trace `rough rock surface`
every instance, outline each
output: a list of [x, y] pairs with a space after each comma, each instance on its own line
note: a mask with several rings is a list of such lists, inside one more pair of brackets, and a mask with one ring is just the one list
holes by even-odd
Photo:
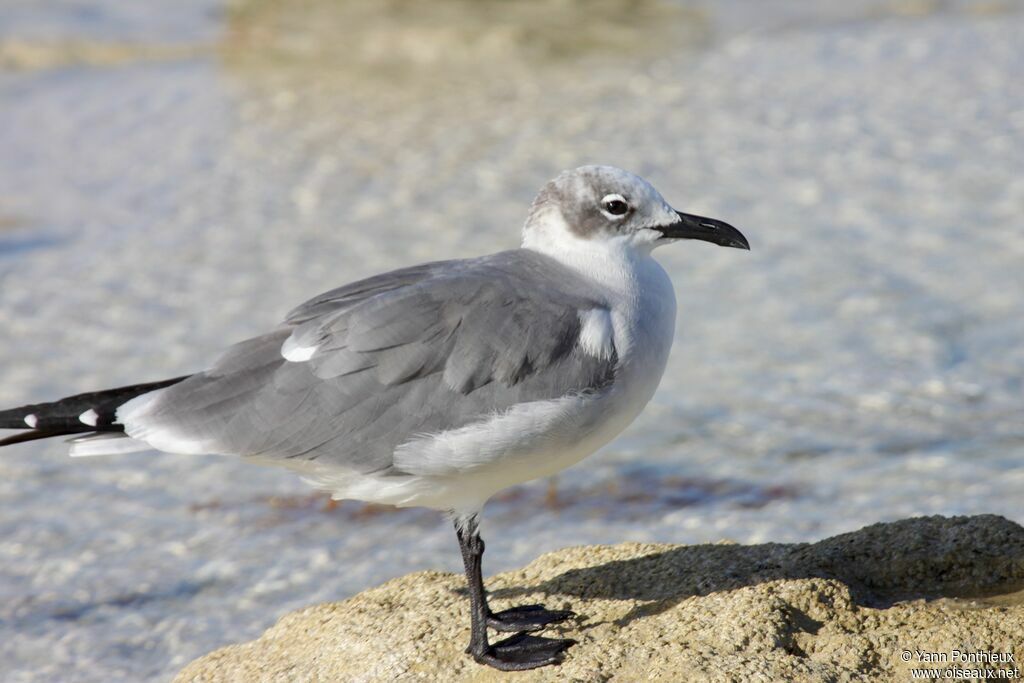
[[[523, 569], [498, 575], [486, 581], [496, 609], [522, 602], [544, 602], [549, 607], [574, 609], [580, 620], [558, 630], [578, 640], [562, 666], [504, 675], [476, 664], [462, 652], [468, 640], [469, 613], [461, 575], [426, 572], [407, 575], [342, 602], [313, 606], [287, 615], [256, 641], [223, 648], [193, 662], [181, 672], [176, 681], [287, 681], [466, 680], [579, 681], [622, 680], [850, 681], [911, 680], [910, 667], [1021, 668], [1024, 652], [1024, 528], [999, 516], [929, 517], [876, 525], [811, 544], [738, 545], [726, 543], [692, 546], [633, 544], [569, 548], [542, 556]], [[953, 657], [953, 651], [1011, 653], [1017, 664], [924, 663], [920, 651]]]

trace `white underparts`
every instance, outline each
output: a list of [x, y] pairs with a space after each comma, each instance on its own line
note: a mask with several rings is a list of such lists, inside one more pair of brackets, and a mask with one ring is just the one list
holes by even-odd
[[[332, 492], [336, 499], [356, 499], [400, 506], [421, 506], [467, 514], [477, 512], [494, 493], [515, 484], [552, 474], [579, 461], [605, 443], [621, 429], [614, 419], [607, 419], [602, 395], [569, 395], [558, 399], [522, 403], [464, 427], [419, 436], [398, 446], [394, 454], [395, 474], [361, 474], [313, 461], [288, 461], [285, 465], [301, 472], [308, 482]], [[598, 425], [598, 429], [588, 429], [588, 425]]]
[[93, 409], [89, 409], [81, 414], [78, 418], [80, 422], [93, 427], [97, 426], [99, 417], [98, 413]]
[[595, 308], [584, 311], [579, 311], [579, 316], [581, 327], [579, 342], [581, 348], [590, 355], [600, 359], [610, 359], [614, 352], [614, 330], [609, 309]]

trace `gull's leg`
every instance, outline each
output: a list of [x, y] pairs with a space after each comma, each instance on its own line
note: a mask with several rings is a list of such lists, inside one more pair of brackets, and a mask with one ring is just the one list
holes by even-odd
[[[542, 605], [534, 604], [517, 606], [495, 613], [490, 610], [487, 604], [481, 578], [470, 578], [468, 563], [467, 566], [467, 578], [472, 586], [474, 582], [478, 583], [487, 626], [495, 630], [505, 632], [534, 631], [539, 630], [548, 625], [562, 622], [576, 615], [571, 610], [548, 610]], [[470, 534], [465, 542], [470, 544], [470, 552], [476, 554], [474, 575], [478, 576], [482, 574], [480, 566], [484, 547], [484, 543], [478, 532], [477, 520], [473, 516], [464, 526], [464, 530]], [[460, 537], [460, 546], [463, 550], [464, 563], [467, 562], [466, 546], [463, 542], [459, 524], [456, 522], [456, 530]]]
[[[552, 639], [535, 636], [522, 632], [491, 645], [488, 641], [487, 628], [493, 618], [504, 625], [515, 623], [502, 621], [499, 616], [521, 610], [525, 613], [548, 612], [541, 607], [534, 605], [512, 609], [498, 614], [492, 614], [487, 604], [482, 577], [482, 559], [484, 544], [479, 534], [476, 515], [466, 518], [456, 518], [455, 525], [464, 564], [469, 591], [471, 611], [471, 638], [467, 651], [476, 661], [504, 671], [524, 670], [559, 663], [564, 659], [564, 651], [576, 642], [570, 639]], [[539, 628], [537, 620], [531, 621], [527, 620], [521, 622], [531, 624], [533, 628]], [[555, 620], [562, 621], [570, 615]]]

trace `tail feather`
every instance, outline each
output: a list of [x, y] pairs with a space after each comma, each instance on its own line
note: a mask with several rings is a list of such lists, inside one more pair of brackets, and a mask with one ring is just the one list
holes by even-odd
[[124, 426], [116, 422], [116, 412], [119, 407], [133, 398], [178, 383], [188, 376], [184, 376], [162, 381], [132, 385], [118, 388], [75, 395], [52, 402], [26, 405], [0, 412], [0, 429], [10, 429], [31, 430], [0, 439], [0, 446], [65, 435], [101, 432], [124, 432]]

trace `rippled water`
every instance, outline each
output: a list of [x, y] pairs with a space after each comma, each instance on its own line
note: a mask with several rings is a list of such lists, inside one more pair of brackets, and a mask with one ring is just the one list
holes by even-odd
[[[1024, 16], [996, 3], [744, 3], [562, 3], [543, 31], [529, 31], [548, 6], [537, 1], [451, 19], [459, 4], [419, 15], [397, 0], [376, 11], [366, 3], [304, 3], [292, 12], [271, 1], [227, 10], [214, 3], [8, 2], [0, 29], [0, 398], [3, 406], [179, 374], [204, 366], [223, 346], [269, 327], [301, 299], [371, 272], [434, 258], [471, 255], [513, 247], [532, 192], [561, 168], [594, 162], [618, 164], [647, 176], [675, 206], [729, 220], [751, 237], [752, 253], [681, 244], [658, 252], [678, 287], [679, 336], [660, 392], [627, 434], [576, 469], [502, 494], [487, 510], [488, 572], [519, 565], [545, 550], [571, 544], [632, 540], [761, 542], [808, 540], [911, 514], [995, 512], [1024, 521], [1024, 257], [1023, 90]], [[0, 674], [6, 680], [100, 681], [162, 677], [215, 646], [255, 636], [290, 608], [346, 596], [409, 570], [460, 567], [453, 534], [435, 513], [328, 503], [288, 473], [217, 458], [146, 454], [71, 462], [59, 442], [8, 448], [0, 458]]]

